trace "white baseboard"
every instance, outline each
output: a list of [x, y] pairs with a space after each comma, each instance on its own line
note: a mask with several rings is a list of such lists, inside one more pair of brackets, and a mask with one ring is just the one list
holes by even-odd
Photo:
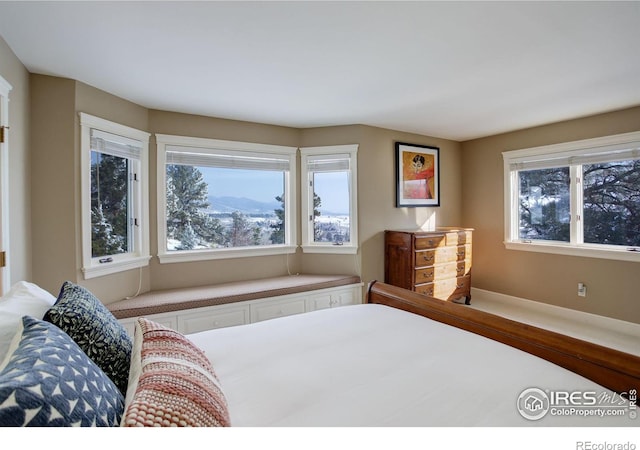
[[558, 332], [571, 336], [621, 350], [626, 352], [640, 355], [640, 324], [620, 320], [547, 304], [531, 300], [476, 288], [471, 288], [472, 299], [470, 307], [503, 316], [514, 320]]

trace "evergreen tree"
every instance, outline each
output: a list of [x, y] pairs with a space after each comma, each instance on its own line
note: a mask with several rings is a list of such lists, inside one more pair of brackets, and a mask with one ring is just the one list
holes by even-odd
[[175, 237], [180, 243], [176, 248], [176, 250], [190, 250], [194, 248], [197, 244], [197, 237], [189, 220], [186, 225], [178, 229]]
[[570, 179], [568, 167], [524, 171], [520, 173], [520, 238], [551, 240], [568, 242], [570, 238], [570, 216], [569, 193]]
[[91, 168], [91, 206], [92, 232], [92, 252], [95, 257], [127, 252], [128, 220], [128, 179], [129, 173], [128, 160], [124, 158], [101, 153], [93, 152]]
[[321, 199], [314, 191], [313, 203], [313, 207], [314, 207], [313, 211], [314, 233], [314, 241], [318, 242], [322, 240], [322, 231], [319, 223], [314, 220], [322, 214], [319, 209], [321, 205]]
[[270, 225], [273, 230], [270, 236], [271, 244], [285, 244], [285, 206], [284, 193], [280, 196], [276, 196], [275, 199], [281, 203], [281, 208], [274, 209], [274, 212], [277, 218], [277, 223]]
[[640, 160], [592, 164], [583, 166], [584, 191], [583, 195], [584, 211], [584, 241], [590, 243], [597, 243], [615, 245], [640, 246]]
[[[634, 246], [640, 246], [640, 160], [622, 161], [582, 165], [583, 213], [583, 230], [584, 242], [589, 243]], [[524, 238], [563, 241], [568, 242], [570, 238], [570, 180], [568, 167], [520, 171], [520, 237]]]
[[253, 234], [252, 232], [253, 240], [252, 245], [260, 245], [261, 243], [261, 228], [258, 226], [254, 226], [253, 229]]
[[122, 248], [125, 244], [123, 237], [114, 233], [111, 225], [104, 215], [101, 205], [98, 205], [98, 207], [92, 208], [91, 214], [92, 224], [92, 257], [98, 257], [122, 253], [127, 250]]
[[234, 211], [232, 214], [232, 223], [227, 232], [226, 239], [230, 247], [235, 247], [253, 245], [255, 240], [254, 228], [243, 214], [238, 211]]
[[210, 246], [224, 244], [223, 229], [220, 221], [209, 216], [205, 211], [210, 205], [207, 198], [208, 192], [208, 187], [198, 167], [179, 165], [167, 165], [167, 235], [181, 241], [180, 248], [193, 248], [197, 245]]

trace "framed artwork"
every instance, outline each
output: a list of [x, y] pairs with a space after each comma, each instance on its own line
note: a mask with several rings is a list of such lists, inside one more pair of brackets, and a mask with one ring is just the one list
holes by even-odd
[[439, 147], [418, 145], [396, 142], [395, 146], [396, 158], [396, 207], [440, 206], [439, 159]]

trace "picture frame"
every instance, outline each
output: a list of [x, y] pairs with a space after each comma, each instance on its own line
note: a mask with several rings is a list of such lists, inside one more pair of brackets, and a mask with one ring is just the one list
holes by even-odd
[[395, 146], [396, 192], [396, 207], [433, 207], [440, 206], [440, 182], [439, 171], [440, 167], [439, 154], [439, 147], [396, 142]]

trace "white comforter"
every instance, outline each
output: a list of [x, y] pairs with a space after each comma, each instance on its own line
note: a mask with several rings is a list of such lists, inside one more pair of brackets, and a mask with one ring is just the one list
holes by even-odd
[[521, 416], [516, 406], [519, 396], [525, 389], [535, 387], [548, 391], [573, 391], [607, 392], [601, 386], [544, 360], [486, 338], [409, 313], [385, 306], [365, 304], [319, 311], [241, 326], [196, 333], [187, 337], [204, 350], [212, 362], [228, 400], [232, 425], [237, 426], [606, 426], [638, 426], [640, 419], [631, 420], [628, 413], [621, 417], [553, 416], [549, 414], [535, 422]]

